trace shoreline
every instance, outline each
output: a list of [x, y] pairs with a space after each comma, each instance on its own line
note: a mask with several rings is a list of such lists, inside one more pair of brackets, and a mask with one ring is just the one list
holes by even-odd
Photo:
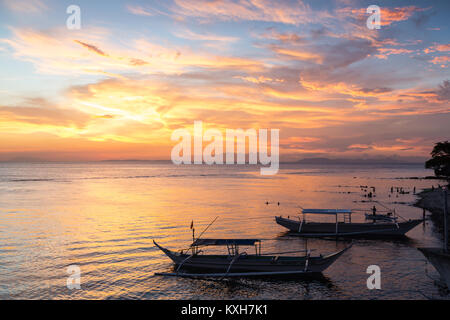
[[[432, 213], [429, 216], [434, 223], [439, 232], [443, 233], [443, 221], [444, 203], [443, 190], [440, 188], [435, 188], [433, 191], [430, 187], [416, 194], [418, 198], [413, 206], [421, 208]], [[450, 203], [450, 193], [447, 193], [447, 199], [449, 205]]]

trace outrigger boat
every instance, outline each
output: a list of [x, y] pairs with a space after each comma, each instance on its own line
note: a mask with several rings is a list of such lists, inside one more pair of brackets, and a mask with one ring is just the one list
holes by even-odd
[[[265, 254], [261, 253], [261, 240], [257, 239], [196, 239], [191, 245], [187, 252], [175, 252], [161, 246], [153, 240], [153, 243], [171, 259], [176, 264], [176, 272], [170, 273], [157, 273], [157, 275], [186, 277], [217, 277], [221, 278], [230, 277], [267, 276], [296, 275], [305, 274], [321, 273], [340, 257], [351, 245], [340, 251], [325, 256], [321, 255], [315, 256], [311, 255], [311, 250], [307, 250], [273, 253]], [[220, 255], [212, 255], [204, 254], [202, 248], [207, 246], [226, 246], [228, 250], [228, 254]], [[255, 253], [251, 254], [244, 251], [240, 252], [240, 246], [255, 246]], [[295, 252], [303, 252], [303, 256], [286, 256], [280, 255]], [[187, 269], [192, 272], [186, 272]]]
[[[299, 221], [279, 216], [275, 217], [276, 223], [288, 229], [298, 235], [306, 237], [395, 237], [402, 237], [409, 231], [415, 227], [423, 221], [422, 219], [407, 220], [400, 222], [396, 220], [385, 220], [359, 223], [357, 222], [352, 222], [352, 210], [346, 209], [302, 209], [303, 218]], [[306, 221], [306, 214], [335, 215], [335, 222], [312, 222]]]

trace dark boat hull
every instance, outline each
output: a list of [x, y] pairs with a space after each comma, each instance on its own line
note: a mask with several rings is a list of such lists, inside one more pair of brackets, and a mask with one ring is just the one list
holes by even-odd
[[336, 231], [336, 223], [307, 222], [302, 224], [301, 221], [297, 221], [281, 217], [275, 217], [277, 223], [300, 236], [315, 237], [335, 236], [350, 237], [402, 237], [409, 231], [422, 222], [422, 220], [410, 220], [405, 222], [393, 223], [339, 223]]
[[450, 290], [450, 253], [444, 253], [442, 249], [438, 248], [418, 248], [418, 250], [422, 252], [425, 257], [426, 257], [439, 273], [442, 279]]
[[234, 261], [228, 270], [234, 256], [222, 255], [195, 255], [189, 258], [189, 254], [181, 254], [159, 246], [155, 241], [155, 245], [161, 250], [178, 266], [181, 264], [183, 269], [194, 270], [207, 270], [210, 272], [219, 273], [266, 272], [282, 272], [303, 271], [306, 273], [321, 273], [340, 257], [349, 247], [336, 253], [325, 256], [305, 257], [270, 256], [256, 255], [243, 255]]

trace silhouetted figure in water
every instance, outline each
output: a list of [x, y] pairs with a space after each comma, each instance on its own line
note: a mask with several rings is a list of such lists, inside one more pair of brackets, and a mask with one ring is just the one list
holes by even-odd
[[280, 202], [276, 203], [279, 205], [277, 206], [280, 206]]
[[416, 187], [414, 185], [413, 192], [415, 195], [416, 193]]
[[264, 203], [267, 205], [270, 203], [267, 201]]
[[376, 214], [377, 208], [376, 210], [375, 204], [372, 209], [372, 213], [374, 217]]

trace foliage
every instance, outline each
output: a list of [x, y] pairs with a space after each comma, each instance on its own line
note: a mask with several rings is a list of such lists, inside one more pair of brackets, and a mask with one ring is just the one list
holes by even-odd
[[436, 143], [431, 153], [432, 158], [425, 162], [425, 167], [427, 168], [434, 169], [435, 175], [439, 177], [450, 177], [450, 141], [444, 141]]

